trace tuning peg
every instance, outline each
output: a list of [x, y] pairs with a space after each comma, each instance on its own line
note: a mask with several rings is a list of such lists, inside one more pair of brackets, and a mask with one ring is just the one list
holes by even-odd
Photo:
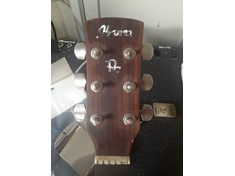
[[150, 121], [152, 119], [153, 115], [153, 110], [151, 105], [144, 104], [141, 110], [141, 117], [142, 121]]
[[81, 60], [85, 60], [86, 52], [86, 47], [85, 42], [81, 41], [78, 41], [75, 46], [74, 49], [74, 53], [77, 58], [77, 59]]
[[74, 85], [79, 89], [84, 89], [86, 84], [86, 81], [84, 73], [79, 73], [75, 75], [74, 81]]
[[149, 74], [144, 74], [141, 81], [140, 80], [141, 86], [143, 91], [146, 91], [151, 89], [153, 85], [153, 79], [151, 75]]
[[142, 48], [141, 53], [143, 60], [151, 60], [152, 56], [153, 58], [154, 51], [153, 46], [150, 44], [146, 43], [144, 44], [143, 44]]
[[83, 120], [84, 121], [85, 120], [86, 110], [85, 105], [81, 103], [79, 103], [73, 108], [73, 112], [72, 110], [74, 116], [77, 121]]
[[75, 119], [80, 126], [85, 130], [86, 130], [85, 123], [86, 109], [84, 104], [80, 103], [79, 102], [76, 106], [71, 108], [71, 111]]

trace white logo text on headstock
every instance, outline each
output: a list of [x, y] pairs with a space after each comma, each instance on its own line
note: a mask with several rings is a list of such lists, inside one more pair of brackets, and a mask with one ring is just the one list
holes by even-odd
[[[111, 59], [107, 61], [106, 60], [104, 61], [108, 63], [107, 68], [108, 68], [108, 72], [111, 72], [112, 70], [117, 73], [119, 73], [119, 71], [115, 69], [118, 69], [121, 70], [121, 66], [117, 66], [117, 61], [115, 59]], [[113, 62], [113, 67], [112, 65]]]
[[126, 30], [128, 29], [122, 30], [109, 30], [109, 25], [105, 26], [107, 25], [102, 25], [98, 30], [99, 35], [96, 36], [96, 38], [104, 37], [104, 36], [108, 37], [113, 35], [114, 36], [123, 36], [132, 37], [132, 30]]

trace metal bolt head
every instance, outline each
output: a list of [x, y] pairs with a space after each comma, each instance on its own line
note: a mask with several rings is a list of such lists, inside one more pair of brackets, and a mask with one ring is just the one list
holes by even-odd
[[135, 91], [136, 87], [135, 83], [131, 81], [126, 81], [128, 82], [125, 82], [123, 86], [123, 90], [127, 93], [130, 93]]
[[134, 124], [136, 119], [134, 115], [132, 114], [125, 114], [123, 118], [123, 121], [125, 125], [130, 125]]
[[93, 114], [90, 118], [90, 122], [95, 126], [99, 125], [103, 120], [103, 117], [99, 114]]
[[93, 53], [95, 56], [99, 56], [100, 52], [96, 47], [94, 51], [93, 52]]
[[128, 47], [130, 48], [126, 48], [123, 52], [123, 55], [125, 59], [129, 60], [133, 59], [136, 55], [136, 51], [132, 48]]
[[96, 47], [92, 49], [91, 52], [91, 57], [96, 60], [97, 60], [103, 57], [103, 50], [101, 48], [97, 47]]
[[103, 83], [102, 82], [97, 80], [98, 81], [94, 81], [91, 85], [92, 86], [90, 86], [92, 91], [96, 93], [100, 92], [103, 88]]
[[166, 113], [167, 110], [166, 107], [161, 107], [160, 110], [162, 113]]

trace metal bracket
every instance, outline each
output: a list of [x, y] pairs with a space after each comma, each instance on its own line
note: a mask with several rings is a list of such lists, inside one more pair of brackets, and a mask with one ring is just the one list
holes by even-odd
[[173, 104], [163, 103], [153, 103], [154, 117], [163, 117], [174, 118], [176, 117], [176, 113], [175, 106]]
[[70, 140], [71, 138], [71, 137], [79, 127], [79, 123], [78, 122], [74, 122], [72, 123], [63, 130], [63, 131], [58, 137], [54, 143], [54, 148], [60, 153], [62, 150]]

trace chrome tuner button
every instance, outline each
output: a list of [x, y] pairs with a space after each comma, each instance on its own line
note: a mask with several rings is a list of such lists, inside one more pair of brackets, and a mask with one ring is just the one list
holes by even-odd
[[85, 42], [80, 41], [78, 42], [77, 42], [74, 48], [74, 53], [77, 58], [77, 59], [81, 60], [85, 60], [86, 53], [86, 49]]
[[136, 119], [134, 115], [132, 114], [125, 114], [123, 118], [123, 121], [125, 125], [130, 125], [134, 124]]
[[143, 91], [146, 91], [151, 89], [153, 85], [153, 79], [151, 75], [149, 74], [144, 74], [141, 81], [141, 86]]
[[123, 55], [125, 59], [129, 60], [133, 59], [136, 55], [136, 51], [132, 48], [128, 47], [130, 48], [126, 48], [123, 52]]
[[86, 84], [85, 74], [83, 73], [79, 73], [75, 75], [74, 82], [74, 84], [78, 89], [82, 88], [80, 89], [84, 89]]
[[92, 91], [96, 93], [100, 92], [103, 88], [103, 83], [100, 81], [95, 81], [90, 85], [92, 86], [90, 86]]
[[92, 125], [96, 126], [100, 124], [101, 122], [102, 124], [103, 118], [100, 114], [93, 114], [90, 118], [90, 123], [91, 121]]
[[85, 105], [80, 103], [79, 103], [73, 108], [71, 108], [71, 110], [75, 119], [80, 126], [85, 130], [86, 130], [85, 122], [86, 110]]
[[103, 57], [103, 50], [101, 48], [97, 47], [96, 47], [92, 49], [91, 52], [91, 57], [96, 60], [97, 60]]
[[77, 121], [82, 121], [80, 120], [84, 121], [85, 120], [86, 110], [85, 105], [80, 103], [79, 103], [74, 107], [73, 112], [73, 114], [75, 118]]
[[151, 105], [144, 104], [141, 111], [141, 117], [142, 121], [150, 121], [152, 119], [153, 115], [153, 109]]
[[125, 82], [123, 86], [123, 90], [127, 93], [130, 93], [135, 91], [136, 87], [135, 83], [131, 81], [126, 81], [128, 82]]
[[153, 58], [154, 51], [153, 46], [151, 44], [145, 43], [147, 44], [143, 44], [142, 48], [141, 53], [143, 60], [151, 60], [152, 56]]

